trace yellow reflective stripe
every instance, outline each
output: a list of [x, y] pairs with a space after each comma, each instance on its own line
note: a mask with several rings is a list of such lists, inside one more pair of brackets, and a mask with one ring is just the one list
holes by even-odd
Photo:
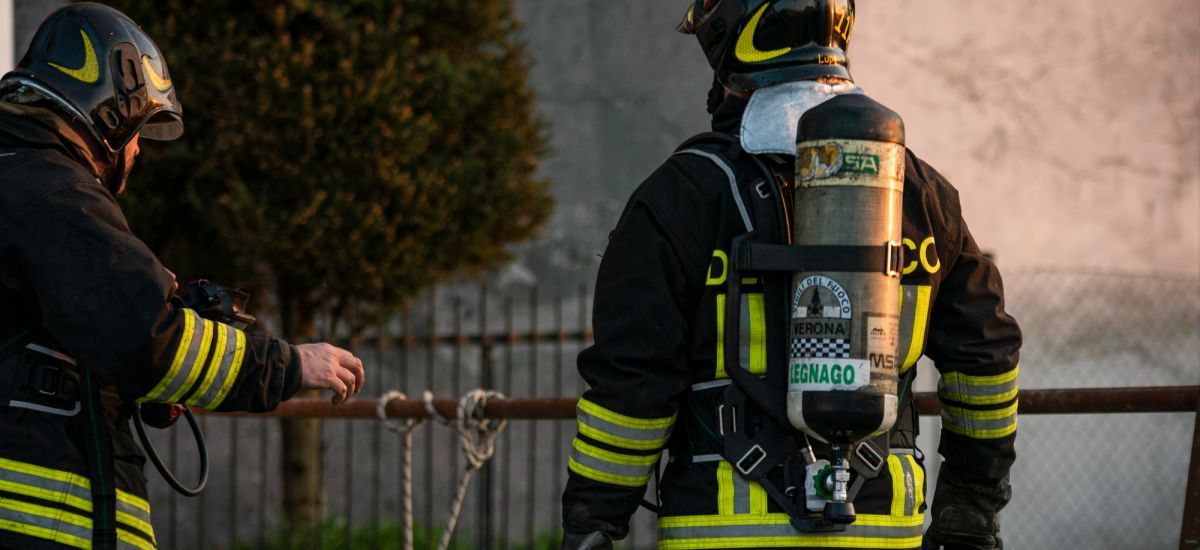
[[765, 374], [767, 369], [766, 362], [766, 332], [765, 319], [764, 296], [760, 292], [747, 295], [749, 310], [750, 327], [749, 344], [749, 371], [753, 374]]
[[748, 483], [750, 491], [750, 514], [762, 516], [768, 513], [767, 495], [765, 491], [758, 482], [750, 481]]
[[568, 466], [570, 470], [580, 475], [600, 482], [630, 487], [642, 487], [647, 483], [650, 477], [650, 473], [640, 477], [633, 477], [606, 472], [581, 464], [574, 457], [570, 457]]
[[117, 511], [116, 514], [116, 520], [129, 526], [137, 529], [148, 535], [153, 536], [153, 528], [150, 523], [135, 517], [125, 512]]
[[199, 350], [192, 364], [185, 373], [181, 372], [176, 376], [183, 376], [184, 379], [175, 392], [162, 401], [172, 403], [177, 403], [183, 395], [194, 383], [199, 374], [202, 369], [203, 362], [209, 349], [215, 328], [215, 323], [205, 319], [199, 319], [203, 324], [203, 335], [199, 346]]
[[906, 489], [904, 481], [904, 471], [898, 455], [894, 454], [890, 454], [887, 458], [887, 465], [892, 484], [891, 516], [900, 516], [904, 515], [905, 502], [906, 496]]
[[41, 499], [54, 502], [59, 502], [79, 509], [86, 512], [92, 511], [92, 504], [90, 500], [73, 495], [52, 490], [6, 480], [0, 480], [0, 490], [12, 493]]
[[4, 508], [69, 524], [88, 529], [92, 529], [92, 521], [90, 517], [65, 511], [60, 509], [24, 502], [13, 499], [0, 499], [0, 504]]
[[642, 419], [626, 416], [606, 409], [584, 398], [580, 398], [577, 408], [578, 425], [580, 433], [592, 439], [618, 447], [635, 450], [659, 450], [666, 443], [675, 419], [675, 415], [666, 418], [650, 419]]
[[90, 538], [84, 538], [64, 533], [47, 528], [30, 525], [6, 519], [0, 517], [0, 530], [4, 530], [42, 539], [49, 540], [61, 544], [77, 548], [88, 549], [92, 548], [92, 542]]
[[657, 464], [660, 460], [661, 453], [652, 455], [630, 455], [612, 452], [589, 444], [579, 439], [573, 440], [573, 447], [584, 454], [604, 461], [627, 466], [648, 467]]
[[186, 356], [194, 333], [196, 316], [189, 309], [183, 309], [178, 312], [184, 317], [184, 328], [176, 349], [175, 355], [168, 371], [155, 387], [138, 401], [153, 400], [166, 390], [168, 386], [178, 373]]
[[[903, 374], [915, 365], [922, 355], [929, 312], [932, 286], [926, 285], [918, 285], [915, 309], [913, 313], [913, 326], [911, 338], [911, 342], [908, 347], [908, 353], [903, 362], [899, 372]], [[903, 297], [903, 291], [901, 291], [901, 300]]]
[[[207, 368], [204, 372], [204, 377], [196, 389], [187, 400], [187, 404], [192, 405], [198, 405], [198, 400], [208, 393], [210, 387], [218, 372], [226, 354], [227, 334], [227, 326], [215, 322], [211, 327], [216, 334], [216, 341], [212, 352], [209, 359]], [[184, 386], [191, 386], [190, 382]]]
[[246, 338], [245, 333], [240, 330], [236, 330], [236, 348], [232, 366], [223, 381], [220, 389], [216, 396], [210, 401], [199, 406], [208, 409], [214, 409], [222, 403], [232, 388], [237, 379], [244, 358], [246, 346]]
[[143, 550], [156, 550], [155, 545], [136, 535], [127, 531], [117, 528], [117, 537], [119, 542], [122, 542]]
[[727, 372], [725, 368], [725, 353], [724, 349], [725, 331], [725, 315], [726, 297], [723, 293], [716, 295], [716, 303], [715, 307], [716, 315], [716, 370], [713, 378], [717, 379], [728, 378]]
[[994, 439], [1004, 437], [1016, 431], [1018, 403], [1015, 402], [1009, 406], [995, 410], [977, 411], [947, 406], [943, 406], [942, 417], [943, 427], [954, 433], [977, 439]]
[[660, 532], [659, 548], [678, 549], [777, 547], [875, 548], [900, 549], [920, 547], [924, 515], [894, 517], [885, 515], [859, 514], [856, 521], [844, 534], [822, 535], [807, 533], [801, 534], [792, 527], [787, 514], [773, 513], [761, 516], [751, 515], [680, 516], [660, 518], [658, 524]]
[[718, 466], [717, 472], [718, 496], [718, 514], [725, 516], [730, 516], [734, 514], [734, 496], [733, 469], [731, 464], [726, 461], [721, 461]]
[[68, 472], [53, 469], [23, 462], [0, 458], [0, 468], [14, 471], [30, 475], [77, 485], [81, 488], [90, 490], [90, 480], [86, 477]]
[[958, 372], [950, 372], [943, 375], [939, 385], [939, 394], [946, 399], [972, 405], [991, 405], [1004, 403], [1016, 398], [1018, 391], [1017, 381], [1020, 367], [1018, 363], [1011, 371], [999, 375], [981, 376], [974, 376]]
[[143, 511], [148, 514], [150, 513], [150, 505], [148, 501], [144, 499], [119, 489], [117, 489], [117, 496], [118, 500], [135, 507]]
[[583, 411], [617, 425], [633, 429], [646, 430], [668, 430], [673, 426], [675, 415], [669, 417], [653, 419], [644, 419], [627, 416], [607, 409], [584, 398], [580, 398], [578, 407]]

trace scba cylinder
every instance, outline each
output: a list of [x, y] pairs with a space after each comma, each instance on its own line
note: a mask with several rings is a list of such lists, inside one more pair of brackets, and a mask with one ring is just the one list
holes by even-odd
[[[797, 138], [796, 177], [792, 226], [795, 246], [870, 247], [880, 250], [878, 271], [844, 271], [798, 272], [792, 277], [788, 414], [792, 425], [823, 441], [847, 446], [892, 428], [897, 414], [899, 315], [899, 267], [886, 260], [901, 246], [902, 199], [905, 163], [904, 126], [900, 117], [867, 96], [841, 95], [806, 112], [801, 119]], [[835, 252], [864, 254], [867, 248], [832, 248]]]

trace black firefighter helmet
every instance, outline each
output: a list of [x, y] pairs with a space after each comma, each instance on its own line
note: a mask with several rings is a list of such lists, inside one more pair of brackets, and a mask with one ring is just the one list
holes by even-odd
[[62, 8], [52, 13], [39, 27], [27, 52], [14, 69], [2, 78], [5, 84], [20, 83], [49, 98], [69, 114], [81, 120], [112, 157], [122, 150], [140, 130], [142, 137], [158, 140], [174, 140], [183, 133], [182, 111], [162, 53], [146, 33], [132, 20], [116, 9], [96, 3], [77, 3]]
[[846, 53], [854, 24], [855, 0], [695, 0], [677, 30], [689, 34], [695, 34], [719, 82], [733, 91], [746, 92], [784, 82], [831, 77], [850, 79]]

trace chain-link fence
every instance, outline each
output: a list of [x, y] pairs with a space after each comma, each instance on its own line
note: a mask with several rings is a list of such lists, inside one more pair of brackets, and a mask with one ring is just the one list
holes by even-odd
[[[1019, 426], [1018, 460], [1013, 472], [1014, 500], [1001, 516], [1008, 548], [1176, 548], [1178, 541], [1194, 414], [1135, 414], [1024, 416]], [[1025, 330], [1021, 384], [1024, 389], [1200, 384], [1200, 280], [1157, 277], [1029, 272], [1008, 275], [1008, 308]], [[494, 387], [514, 397], [576, 396], [581, 388], [573, 358], [590, 338], [587, 290], [568, 297], [539, 298], [536, 289], [499, 296], [462, 289], [441, 291], [383, 327], [386, 338], [355, 349], [369, 365], [369, 394], [400, 388], [411, 395], [430, 387], [439, 395], [457, 395], [473, 387]], [[197, 500], [174, 496], [151, 472], [156, 527], [163, 548], [219, 548], [264, 546], [280, 520], [278, 431], [274, 420], [205, 418], [214, 465], [209, 491]], [[566, 475], [565, 458], [575, 426], [569, 421], [514, 421], [499, 439], [495, 459], [474, 482], [455, 538], [465, 547], [550, 547], [558, 529], [559, 498]], [[330, 420], [324, 429], [328, 513], [338, 531], [327, 540], [308, 539], [303, 546], [398, 548], [394, 526], [400, 524], [399, 439], [371, 421]], [[425, 425], [415, 436], [415, 514], [418, 525], [436, 529], [442, 525], [460, 470], [455, 434], [444, 427]], [[654, 517], [643, 509], [634, 517], [626, 548], [655, 547]], [[191, 450], [186, 434], [157, 434], [166, 453], [188, 473]], [[923, 418], [921, 441], [927, 455], [936, 455], [937, 418]], [[932, 391], [937, 380], [934, 367], [923, 363], [917, 390]], [[937, 460], [927, 460], [930, 480], [936, 479]]]

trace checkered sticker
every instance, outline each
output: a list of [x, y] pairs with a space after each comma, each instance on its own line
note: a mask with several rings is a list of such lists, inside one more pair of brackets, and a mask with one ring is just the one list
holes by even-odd
[[843, 339], [813, 339], [800, 338], [792, 340], [792, 358], [835, 358], [840, 359], [849, 358], [850, 350], [849, 340]]

